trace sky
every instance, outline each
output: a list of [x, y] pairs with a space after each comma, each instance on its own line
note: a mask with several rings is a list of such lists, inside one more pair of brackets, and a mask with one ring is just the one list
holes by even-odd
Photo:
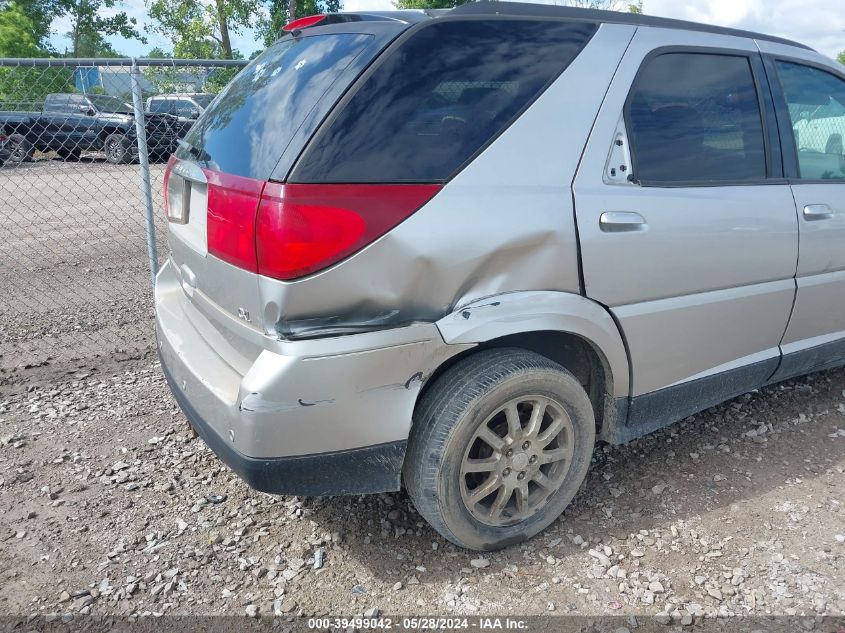
[[[840, 5], [840, 0], [644, 0], [644, 12], [651, 15], [683, 19], [715, 25], [751, 30], [784, 37], [802, 42], [833, 58], [845, 48], [845, 13]], [[129, 56], [144, 56], [154, 45], [169, 51], [171, 47], [165, 39], [149, 33], [147, 45], [117, 37], [108, 38], [116, 50]], [[233, 46], [247, 57], [262, 44], [251, 30], [232, 35]], [[391, 0], [345, 0], [344, 9], [348, 11], [377, 10], [389, 10], [393, 8]], [[144, 0], [128, 0], [116, 3], [115, 10], [122, 10], [136, 18], [141, 29], [147, 20]], [[56, 20], [52, 26], [56, 33], [51, 41], [58, 50], [63, 51], [70, 43], [63, 34], [69, 30], [67, 22]]]

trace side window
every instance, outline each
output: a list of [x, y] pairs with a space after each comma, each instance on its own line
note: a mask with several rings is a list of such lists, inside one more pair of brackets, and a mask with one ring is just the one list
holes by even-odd
[[634, 164], [633, 171], [637, 180], [646, 185], [709, 184], [761, 180], [766, 178], [765, 144], [759, 103], [749, 58], [737, 55], [700, 53], [665, 53], [648, 60], [638, 75], [628, 100], [627, 119]]
[[45, 112], [62, 112], [67, 109], [68, 101], [68, 97], [65, 95], [49, 95], [46, 99], [44, 109]]
[[778, 62], [777, 67], [790, 115], [798, 156], [800, 178], [811, 180], [845, 180], [845, 85], [845, 81], [829, 72], [815, 68], [788, 62]]
[[167, 101], [162, 99], [153, 99], [150, 103], [149, 111], [152, 113], [159, 113], [167, 111]]

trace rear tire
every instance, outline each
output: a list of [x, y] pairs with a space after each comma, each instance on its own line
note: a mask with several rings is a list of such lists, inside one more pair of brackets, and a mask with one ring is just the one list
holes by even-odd
[[563, 367], [536, 353], [511, 348], [482, 351], [456, 364], [439, 377], [419, 403], [415, 414], [403, 471], [406, 487], [417, 510], [440, 534], [457, 545], [476, 550], [493, 550], [526, 540], [549, 526], [563, 511], [579, 489], [587, 473], [595, 441], [595, 422], [591, 401], [575, 377]]
[[26, 139], [24, 135], [18, 133], [9, 135], [6, 147], [10, 154], [5, 164], [10, 165], [16, 165], [33, 160], [34, 149], [31, 143]]
[[131, 162], [133, 154], [131, 144], [125, 135], [118, 133], [114, 133], [105, 138], [104, 145], [104, 151], [108, 162], [112, 164], [125, 164]]

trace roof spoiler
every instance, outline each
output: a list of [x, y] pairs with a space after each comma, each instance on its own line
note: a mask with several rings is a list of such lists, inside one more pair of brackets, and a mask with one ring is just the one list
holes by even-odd
[[398, 10], [396, 11], [354, 12], [347, 12], [316, 14], [299, 18], [285, 25], [282, 30], [286, 32], [296, 33], [310, 27], [353, 22], [369, 22], [388, 21], [409, 24], [420, 22], [444, 13], [448, 13], [449, 10], [428, 10], [424, 11], [410, 10]]

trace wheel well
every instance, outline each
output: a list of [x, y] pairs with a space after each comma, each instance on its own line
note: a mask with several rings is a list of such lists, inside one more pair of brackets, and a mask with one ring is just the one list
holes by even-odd
[[105, 139], [112, 134], [117, 133], [125, 135], [126, 131], [120, 128], [111, 127], [107, 128], [103, 128], [100, 133], [100, 140], [105, 143]]
[[438, 367], [425, 383], [417, 399], [417, 403], [443, 372], [469, 356], [483, 350], [508, 347], [514, 347], [528, 350], [541, 355], [561, 365], [573, 374], [583, 386], [592, 403], [596, 422], [596, 435], [600, 433], [607, 414], [613, 411], [613, 390], [612, 375], [605, 357], [592, 343], [581, 337], [572, 333], [557, 331], [536, 331], [509, 335], [488, 341], [454, 356]]

